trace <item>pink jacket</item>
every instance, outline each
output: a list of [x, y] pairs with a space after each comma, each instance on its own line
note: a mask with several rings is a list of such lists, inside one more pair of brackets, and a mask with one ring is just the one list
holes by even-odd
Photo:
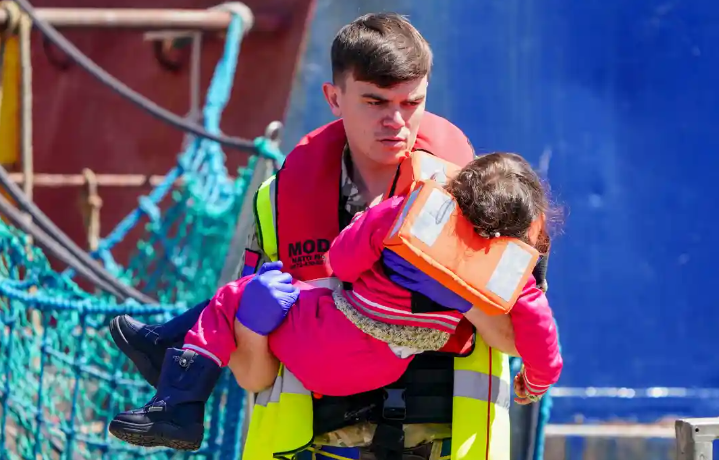
[[557, 331], [552, 312], [545, 293], [537, 287], [535, 278], [531, 276], [510, 313], [515, 336], [515, 345], [523, 361], [525, 369], [524, 375], [527, 389], [530, 393], [539, 394], [546, 392], [549, 386], [557, 382], [561, 373], [563, 363], [559, 348]]

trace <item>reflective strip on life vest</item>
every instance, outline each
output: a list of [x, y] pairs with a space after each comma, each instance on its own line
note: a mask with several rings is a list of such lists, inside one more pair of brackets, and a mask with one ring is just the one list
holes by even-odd
[[502, 380], [499, 376], [468, 370], [456, 370], [454, 374], [454, 396], [469, 398], [492, 403], [509, 410], [511, 395], [511, 389], [509, 383]]
[[[256, 406], [266, 407], [271, 400], [272, 387], [259, 393], [256, 397], [254, 405]], [[271, 402], [277, 402], [276, 400]], [[281, 377], [276, 377], [279, 378]]]
[[312, 395], [293, 374], [285, 367], [281, 366], [273, 386], [258, 394], [250, 422], [250, 428], [245, 449], [245, 458], [261, 460], [268, 460], [272, 458], [291, 458], [293, 454], [310, 446], [313, 438], [312, 423]]
[[328, 277], [324, 278], [320, 278], [312, 280], [307, 281], [307, 283], [315, 287], [323, 288], [327, 288], [333, 290], [334, 290], [342, 286], [342, 282], [338, 278], [334, 277]]
[[[277, 406], [279, 410], [275, 425], [277, 436], [273, 441], [273, 450], [276, 456], [292, 458], [294, 454], [310, 446], [314, 436], [312, 423], [307, 423], [307, 420], [312, 420], [313, 415], [313, 404], [311, 394], [301, 383], [285, 366], [282, 372]], [[276, 395], [274, 390], [270, 399], [270, 406], [272, 402]]]
[[281, 394], [292, 394], [309, 396], [311, 394], [294, 375], [290, 371], [283, 367], [276, 379], [272, 387], [265, 390], [258, 395], [254, 404], [265, 407], [270, 403], [275, 403], [280, 401]]
[[274, 175], [262, 184], [257, 192], [255, 200], [255, 213], [258, 226], [258, 235], [263, 252], [268, 256], [271, 261], [278, 261], [278, 254], [276, 224], [276, 176]]

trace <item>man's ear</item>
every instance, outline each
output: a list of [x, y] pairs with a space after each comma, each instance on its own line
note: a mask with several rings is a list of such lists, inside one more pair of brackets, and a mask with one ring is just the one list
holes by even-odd
[[334, 116], [338, 118], [342, 116], [341, 109], [338, 101], [339, 97], [339, 93], [341, 90], [338, 86], [328, 82], [325, 82], [322, 86], [322, 90], [325, 98]]

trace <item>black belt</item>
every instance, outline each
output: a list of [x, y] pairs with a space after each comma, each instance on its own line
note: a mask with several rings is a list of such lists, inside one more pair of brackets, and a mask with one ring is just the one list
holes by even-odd
[[[435, 443], [430, 442], [414, 447], [404, 449], [402, 453], [402, 460], [428, 460], [431, 456], [433, 448]], [[340, 456], [342, 458], [346, 458], [345, 448], [335, 448], [327, 446], [317, 447], [315, 452], [318, 458], [325, 460], [330, 460], [327, 454]], [[367, 447], [356, 448], [359, 453], [358, 460], [378, 460], [378, 458], [371, 448]], [[442, 451], [441, 455], [448, 456], [451, 448], [451, 440], [447, 439], [442, 441]], [[300, 458], [306, 460], [310, 458], [300, 455]], [[356, 454], [352, 453], [352, 459]]]
[[[411, 448], [403, 449], [399, 458], [402, 460], [427, 460], [431, 457], [433, 443], [424, 444]], [[381, 460], [381, 458], [370, 448], [360, 448], [359, 460]]]
[[325, 396], [318, 400], [314, 398], [314, 434], [317, 436], [359, 423], [368, 422], [378, 424], [389, 421], [395, 421], [401, 425], [429, 423], [452, 423], [452, 391], [450, 386], [444, 395], [431, 395], [413, 394], [410, 390], [402, 388], [387, 388], [368, 393], [346, 397], [331, 397]]

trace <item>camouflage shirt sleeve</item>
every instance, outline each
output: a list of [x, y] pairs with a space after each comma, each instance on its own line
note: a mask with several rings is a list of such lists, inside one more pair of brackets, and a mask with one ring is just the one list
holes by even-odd
[[245, 249], [240, 257], [240, 258], [235, 275], [234, 273], [235, 279], [239, 279], [242, 275], [246, 260], [246, 256], [248, 252], [253, 252], [259, 254], [259, 260], [256, 266], [256, 270], [265, 263], [270, 261], [269, 257], [263, 251], [259, 242], [259, 238], [257, 233], [258, 229], [253, 215], [245, 245]]
[[345, 146], [343, 157], [341, 175], [341, 182], [340, 197], [344, 202], [344, 208], [351, 218], [358, 213], [367, 209], [368, 203], [362, 195], [358, 186], [352, 178], [354, 170], [349, 147]]

